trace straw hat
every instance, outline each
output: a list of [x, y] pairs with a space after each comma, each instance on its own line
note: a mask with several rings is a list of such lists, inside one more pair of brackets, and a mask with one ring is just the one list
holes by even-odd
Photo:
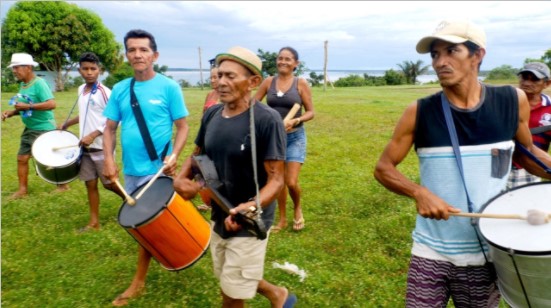
[[10, 68], [14, 66], [21, 66], [25, 65], [34, 66], [38, 66], [38, 63], [34, 61], [32, 56], [30, 54], [24, 53], [13, 53], [11, 57], [11, 61], [9, 65], [8, 64], [8, 68]]
[[251, 71], [254, 75], [258, 75], [261, 79], [263, 78], [262, 71], [262, 62], [260, 58], [255, 54], [251, 51], [242, 47], [236, 46], [231, 48], [225, 53], [218, 54], [216, 57], [216, 65], [218, 65], [225, 60], [230, 60], [238, 63], [244, 66]]

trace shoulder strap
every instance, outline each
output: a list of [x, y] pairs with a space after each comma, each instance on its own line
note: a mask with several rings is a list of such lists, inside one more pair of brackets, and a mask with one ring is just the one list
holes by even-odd
[[151, 161], [154, 161], [158, 159], [158, 157], [145, 121], [144, 117], [133, 89], [135, 81], [132, 77], [130, 85], [130, 92], [131, 106], [137, 123], [144, 142], [149, 156]]

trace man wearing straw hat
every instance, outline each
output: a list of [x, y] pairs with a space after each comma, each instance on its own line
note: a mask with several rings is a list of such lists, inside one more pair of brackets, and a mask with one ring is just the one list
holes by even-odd
[[[29, 160], [32, 154], [32, 145], [39, 136], [48, 131], [56, 129], [55, 119], [53, 111], [56, 107], [56, 103], [52, 92], [45, 80], [35, 75], [33, 68], [38, 65], [30, 54], [24, 53], [13, 53], [9, 66], [17, 79], [21, 82], [19, 92], [9, 103], [14, 105], [14, 110], [7, 110], [2, 113], [2, 121], [13, 116], [20, 116], [25, 128], [21, 136], [21, 142], [17, 157], [17, 168], [19, 188], [9, 199], [17, 199], [27, 196], [28, 192], [28, 180]], [[58, 185], [58, 190], [65, 190], [68, 188], [67, 184]]]
[[[218, 67], [218, 90], [222, 104], [211, 107], [204, 114], [198, 134], [195, 140], [196, 146], [194, 155], [203, 154], [212, 159], [220, 181], [224, 183], [223, 194], [235, 208], [230, 210], [230, 216], [222, 209], [223, 205], [213, 202], [211, 217], [213, 231], [210, 246], [215, 276], [219, 279], [222, 297], [223, 307], [243, 307], [246, 299], [253, 298], [258, 292], [271, 302], [271, 307], [292, 307], [296, 301], [296, 296], [283, 287], [276, 286], [263, 279], [264, 263], [268, 239], [257, 238], [249, 233], [247, 229], [236, 222], [236, 213], [252, 210], [260, 215], [264, 225], [268, 230], [273, 223], [276, 198], [284, 185], [285, 132], [280, 116], [276, 111], [256, 101], [250, 92], [262, 82], [262, 63], [259, 57], [249, 50], [241, 47], [232, 47], [228, 52], [217, 55], [216, 60]], [[189, 199], [196, 195], [201, 188], [201, 184], [192, 181], [192, 156], [186, 160], [180, 173], [174, 182], [175, 190], [185, 198]]]
[[[159, 54], [154, 36], [147, 31], [136, 29], [128, 32], [125, 36], [124, 40], [126, 56], [134, 72], [134, 77], [121, 81], [114, 86], [104, 113], [107, 119], [104, 131], [103, 147], [105, 158], [103, 174], [113, 182], [118, 183], [118, 170], [113, 153], [116, 139], [116, 130], [121, 122], [121, 141], [125, 191], [131, 193], [154, 177], [161, 168], [166, 176], [174, 175], [176, 168], [176, 161], [186, 142], [189, 128], [186, 119], [189, 113], [186, 107], [180, 86], [174, 81], [154, 71], [154, 63], [158, 60]], [[113, 306], [125, 306], [130, 299], [140, 295], [144, 290], [146, 276], [152, 255], [139, 244], [137, 269], [130, 286], [113, 301]], [[141, 134], [140, 127], [131, 104], [136, 105], [131, 91], [134, 92], [151, 140], [151, 148], [146, 145], [145, 136]], [[173, 125], [177, 129], [172, 145]]]
[[[418, 214], [414, 231], [412, 253], [407, 282], [406, 307], [445, 307], [451, 296], [456, 307], [498, 307], [500, 297], [493, 266], [488, 262], [486, 245], [480, 240], [480, 236], [468, 218], [449, 216], [462, 212], [478, 212], [485, 203], [505, 189], [515, 146], [514, 139], [528, 151], [547, 164], [551, 165], [551, 157], [533, 145], [528, 123], [529, 117], [529, 106], [525, 93], [510, 86], [487, 86], [478, 81], [478, 72], [486, 51], [486, 34], [481, 28], [467, 21], [444, 21], [438, 26], [433, 34], [420, 40], [416, 48], [419, 53], [430, 53], [433, 67], [439, 79], [442, 91], [412, 103], [406, 110], [396, 126], [392, 138], [384, 150], [377, 164], [374, 175], [387, 189], [415, 200]], [[414, 146], [419, 158], [421, 184], [414, 183], [396, 168]], [[532, 173], [551, 178], [539, 165], [525, 156], [515, 152], [515, 159]]]

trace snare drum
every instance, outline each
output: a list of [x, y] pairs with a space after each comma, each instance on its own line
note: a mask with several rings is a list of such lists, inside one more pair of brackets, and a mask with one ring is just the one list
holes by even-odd
[[[204, 255], [210, 242], [211, 232], [210, 225], [191, 202], [183, 198], [173, 190], [173, 180], [169, 177], [159, 177], [137, 201], [135, 205], [131, 206], [125, 202], [120, 209], [118, 217], [119, 223], [136, 241], [152, 254], [155, 259], [166, 269], [176, 271], [190, 266]], [[135, 190], [131, 195], [133, 197], [139, 193], [146, 183]]]
[[53, 184], [63, 184], [68, 183], [77, 178], [80, 168], [81, 148], [78, 146], [79, 140], [77, 136], [70, 132], [62, 130], [52, 130], [40, 135], [35, 141], [32, 146], [32, 156], [34, 157], [37, 174], [46, 181]]
[[[489, 244], [490, 256], [494, 263], [497, 272], [499, 289], [505, 300], [513, 307], [551, 307], [551, 222], [540, 225], [531, 225], [525, 220], [518, 220], [481, 218], [478, 223], [478, 227], [482, 235]], [[491, 214], [518, 214], [526, 217], [528, 210], [532, 209], [551, 214], [551, 182], [544, 182], [521, 186], [501, 194], [492, 199], [483, 208], [481, 212]]]

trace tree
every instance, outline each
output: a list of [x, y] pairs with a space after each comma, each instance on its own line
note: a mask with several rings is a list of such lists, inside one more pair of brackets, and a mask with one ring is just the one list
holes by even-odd
[[[269, 76], [275, 76], [277, 73], [277, 66], [276, 61], [279, 53], [273, 52], [266, 52], [261, 49], [258, 49], [258, 56], [262, 62], [262, 70], [264, 77]], [[304, 72], [308, 70], [303, 62], [300, 62], [295, 72], [295, 76], [301, 76]]]
[[495, 68], [490, 71], [485, 79], [488, 80], [507, 80], [516, 79], [517, 73], [520, 70], [508, 65], [502, 65], [502, 66]]
[[551, 68], [551, 49], [548, 49], [540, 59], [533, 59], [529, 58], [525, 59], [524, 64], [532, 62], [542, 62], [546, 64], [547, 66]]
[[401, 73], [392, 69], [385, 71], [384, 78], [386, 80], [386, 84], [389, 85], [400, 85], [406, 83], [406, 79], [404, 75]]
[[80, 55], [84, 52], [88, 51], [96, 53], [101, 60], [106, 70], [110, 71], [116, 68], [123, 60], [121, 52], [122, 46], [116, 42], [114, 34], [104, 26], [100, 17], [93, 12], [80, 8], [76, 5], [61, 1], [22, 1], [15, 4], [8, 12], [2, 24], [1, 36], [2, 63], [7, 63], [12, 53], [19, 52], [26, 52], [33, 55], [35, 61], [39, 63], [42, 69], [56, 72], [56, 90], [63, 90], [69, 72], [77, 66]]
[[411, 84], [415, 84], [417, 81], [417, 77], [420, 75], [427, 73], [429, 68], [429, 65], [423, 66], [423, 61], [421, 60], [416, 61], [418, 62], [409, 61], [405, 61], [404, 60], [402, 64], [396, 64], [399, 66], [403, 73], [407, 81], [407, 83]]
[[312, 86], [319, 86], [324, 79], [324, 74], [320, 74], [318, 75], [313, 71], [311, 71], [309, 75], [310, 79], [309, 77], [307, 80]]

